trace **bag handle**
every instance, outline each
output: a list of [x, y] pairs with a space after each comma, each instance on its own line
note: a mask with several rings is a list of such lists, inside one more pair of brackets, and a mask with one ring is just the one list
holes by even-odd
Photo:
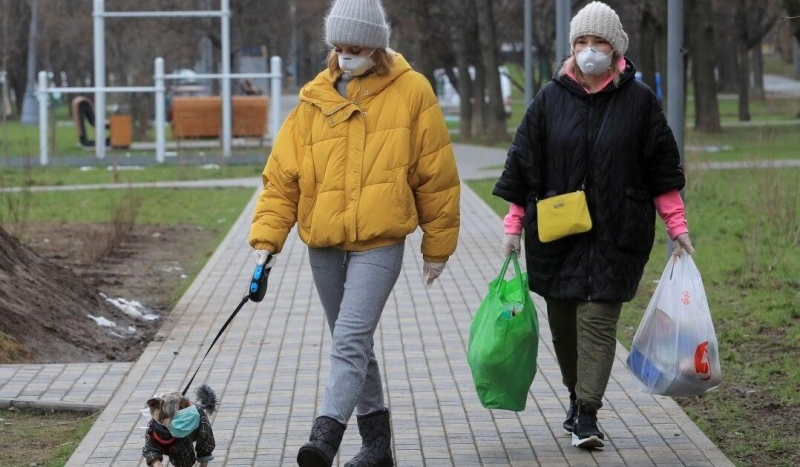
[[504, 280], [509, 264], [513, 261], [513, 263], [516, 277], [520, 284], [521, 288], [527, 287], [522, 280], [522, 274], [518, 258], [518, 255], [516, 251], [512, 251], [507, 257], [497, 277]]

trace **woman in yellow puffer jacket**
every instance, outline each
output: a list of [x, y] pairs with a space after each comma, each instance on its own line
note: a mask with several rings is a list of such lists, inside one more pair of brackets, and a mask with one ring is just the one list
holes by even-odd
[[323, 399], [308, 442], [297, 453], [300, 466], [331, 465], [349, 419], [355, 409], [363, 449], [345, 466], [394, 466], [391, 452], [389, 411], [384, 404], [381, 380], [372, 340], [381, 314], [401, 270], [406, 235], [422, 227], [423, 278], [428, 286], [439, 276], [456, 247], [459, 229], [460, 183], [446, 125], [433, 90], [425, 77], [414, 71], [402, 56], [388, 48], [390, 32], [380, 0], [336, 0], [326, 19], [326, 42], [332, 46], [327, 68], [300, 91], [300, 102], [282, 126], [263, 173], [264, 187], [256, 206], [249, 241], [261, 263], [271, 266], [296, 222], [301, 240], [308, 245], [313, 277], [332, 333], [331, 366]]

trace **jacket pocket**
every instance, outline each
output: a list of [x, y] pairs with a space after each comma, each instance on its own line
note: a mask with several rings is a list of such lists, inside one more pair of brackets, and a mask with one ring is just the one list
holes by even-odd
[[298, 221], [300, 227], [307, 228], [309, 227], [309, 221], [316, 201], [316, 197], [308, 197], [301, 194], [298, 204], [298, 214], [299, 212]]
[[635, 251], [649, 251], [653, 245], [655, 230], [655, 208], [652, 198], [647, 190], [632, 188], [626, 188], [624, 198], [617, 228], [617, 245], [620, 249]]
[[407, 170], [406, 165], [392, 170], [394, 189], [397, 199], [398, 204], [404, 216], [404, 220], [414, 217], [411, 208], [413, 204], [413, 194], [407, 180]]

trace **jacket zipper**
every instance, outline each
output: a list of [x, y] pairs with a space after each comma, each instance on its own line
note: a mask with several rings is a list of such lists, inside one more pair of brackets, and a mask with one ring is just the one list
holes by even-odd
[[[593, 286], [592, 281], [593, 274], [592, 267], [594, 248], [593, 236], [590, 235], [589, 240], [589, 262], [587, 266], [588, 274], [588, 285], [587, 283], [588, 292], [587, 301], [592, 302], [592, 290]], [[595, 138], [591, 138], [591, 128], [593, 127], [595, 118], [595, 104], [593, 96], [591, 94], [589, 97], [591, 115], [589, 129], [590, 127], [589, 135], [587, 135], [589, 141], [591, 145], [590, 150], [594, 152], [594, 146], [591, 142], [597, 139], [595, 134]], [[591, 152], [588, 155], [586, 179], [587, 181], [593, 154]], [[586, 187], [582, 188], [587, 191]]]

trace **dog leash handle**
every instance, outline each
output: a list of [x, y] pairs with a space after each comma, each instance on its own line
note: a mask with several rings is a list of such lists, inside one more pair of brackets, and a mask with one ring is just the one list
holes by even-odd
[[228, 318], [212, 342], [209, 346], [206, 352], [191, 378], [182, 392], [182, 395], [186, 395], [201, 366], [205, 359], [208, 355], [211, 349], [220, 337], [224, 331], [248, 300], [251, 300], [249, 295], [242, 298], [242, 299], [231, 315]]
[[272, 267], [266, 267], [266, 264], [257, 264], [255, 268], [250, 282], [248, 299], [254, 302], [259, 302], [263, 300], [267, 289], [268, 277]]

